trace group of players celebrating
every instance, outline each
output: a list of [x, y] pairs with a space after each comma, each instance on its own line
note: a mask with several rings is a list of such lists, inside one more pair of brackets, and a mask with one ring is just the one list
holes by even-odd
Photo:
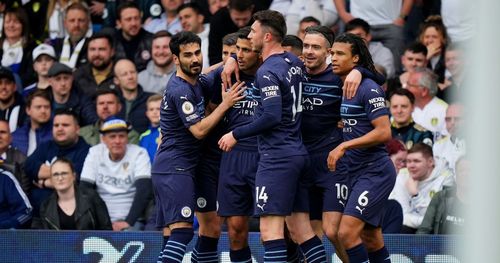
[[[396, 173], [383, 144], [391, 138], [390, 123], [380, 79], [364, 41], [355, 35], [344, 34], [336, 38], [329, 28], [322, 26], [309, 27], [304, 38], [303, 61], [281, 48], [281, 42], [287, 31], [284, 17], [278, 12], [267, 10], [256, 13], [251, 28], [243, 28], [238, 33], [236, 60], [230, 57], [225, 64], [206, 74], [202, 74], [201, 39], [191, 32], [182, 32], [173, 36], [170, 45], [177, 68], [176, 75], [169, 81], [162, 101], [160, 118], [161, 140], [152, 168], [158, 226], [164, 227], [164, 246], [159, 258], [159, 262], [182, 262], [188, 244], [193, 237], [193, 218], [195, 210], [200, 226], [197, 241], [192, 254], [192, 262], [218, 262], [217, 244], [221, 230], [221, 218], [226, 220], [230, 242], [230, 257], [232, 262], [252, 262], [251, 252], [247, 242], [249, 216], [260, 217], [260, 233], [265, 251], [264, 262], [283, 262], [304, 260], [309, 263], [327, 261], [322, 241], [314, 232], [310, 221], [320, 222], [324, 233], [335, 246], [338, 255], [344, 262], [391, 262], [384, 244], [381, 228], [383, 206], [395, 183]], [[286, 231], [302, 253], [287, 253]], [[331, 54], [331, 64], [326, 63]]]

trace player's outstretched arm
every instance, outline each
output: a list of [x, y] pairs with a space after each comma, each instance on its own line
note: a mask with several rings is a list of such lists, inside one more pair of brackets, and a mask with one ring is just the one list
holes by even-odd
[[336, 167], [336, 162], [344, 155], [346, 150], [351, 149], [361, 148], [365, 148], [373, 146], [384, 143], [391, 139], [392, 137], [389, 118], [386, 114], [371, 121], [371, 123], [374, 127], [374, 129], [362, 136], [352, 140], [346, 141], [342, 143], [329, 153], [327, 163], [328, 161], [328, 168], [332, 171], [334, 171]]
[[243, 82], [237, 82], [227, 91], [223, 86], [221, 87], [222, 91], [222, 102], [214, 110], [211, 114], [197, 123], [189, 127], [190, 132], [192, 133], [194, 137], [200, 140], [206, 137], [208, 134], [217, 124], [223, 117], [226, 111], [234, 105], [238, 101], [245, 97], [242, 93], [246, 90], [243, 87], [245, 83]]

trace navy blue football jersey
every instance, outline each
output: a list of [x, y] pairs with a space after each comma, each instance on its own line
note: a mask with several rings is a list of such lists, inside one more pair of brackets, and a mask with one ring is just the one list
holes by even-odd
[[205, 117], [205, 104], [202, 89], [199, 83], [194, 86], [177, 76], [172, 76], [167, 85], [163, 98], [160, 111], [160, 120], [161, 142], [152, 167], [152, 172], [159, 174], [185, 174], [194, 175], [194, 170], [198, 162], [201, 141], [195, 138], [189, 130], [189, 127], [195, 124]]
[[274, 54], [267, 58], [259, 68], [256, 74], [255, 81], [255, 95], [258, 99], [258, 104], [255, 108], [254, 121], [246, 125], [237, 128], [232, 132], [237, 140], [251, 136], [258, 135], [258, 146], [261, 157], [272, 156], [290, 156], [308, 154], [303, 144], [300, 129], [302, 106], [302, 83], [304, 79], [304, 74], [303, 63], [294, 54], [286, 53]]
[[303, 115], [301, 128], [304, 144], [309, 152], [314, 152], [319, 151], [330, 150], [336, 147], [342, 140], [342, 132], [337, 123], [341, 120], [340, 113], [340, 108], [342, 100], [342, 81], [337, 75], [333, 74], [331, 64], [322, 72], [315, 75], [311, 75], [307, 74], [307, 81], [303, 83], [303, 96], [302, 100], [303, 106]]
[[[374, 129], [371, 121], [385, 115], [389, 116], [389, 112], [385, 103], [385, 96], [384, 92], [380, 86], [370, 79], [363, 79], [355, 96], [351, 99], [343, 99], [341, 107], [341, 114], [344, 125], [343, 132], [344, 141], [346, 141], [361, 137]], [[347, 157], [350, 164], [361, 165], [389, 156], [383, 143], [367, 148], [351, 149], [346, 152], [345, 156]]]

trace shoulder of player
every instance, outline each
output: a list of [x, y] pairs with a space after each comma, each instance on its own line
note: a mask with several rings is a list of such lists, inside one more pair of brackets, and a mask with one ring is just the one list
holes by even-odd
[[[358, 89], [357, 94], [366, 95], [370, 97], [377, 97], [379, 96], [384, 97], [384, 94], [382, 89], [377, 83], [370, 79], [366, 78], [364, 78], [361, 82]], [[374, 94], [369, 94], [372, 93]]]

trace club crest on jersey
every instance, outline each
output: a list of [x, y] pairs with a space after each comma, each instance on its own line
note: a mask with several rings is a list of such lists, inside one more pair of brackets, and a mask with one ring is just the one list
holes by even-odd
[[207, 204], [207, 202], [205, 198], [201, 197], [200, 196], [197, 200], [197, 204], [199, 208], [205, 208]]
[[437, 117], [433, 117], [431, 120], [431, 125], [433, 126], [437, 126], [438, 122], [438, 118]]
[[191, 216], [192, 212], [191, 208], [190, 208], [187, 206], [186, 206], [181, 209], [181, 213], [183, 217], [188, 218]]
[[182, 110], [184, 114], [188, 115], [193, 113], [194, 111], [194, 107], [192, 103], [188, 101], [185, 101], [182, 105]]
[[127, 170], [129, 166], [129, 162], [125, 162], [122, 164], [123, 170], [127, 171]]

